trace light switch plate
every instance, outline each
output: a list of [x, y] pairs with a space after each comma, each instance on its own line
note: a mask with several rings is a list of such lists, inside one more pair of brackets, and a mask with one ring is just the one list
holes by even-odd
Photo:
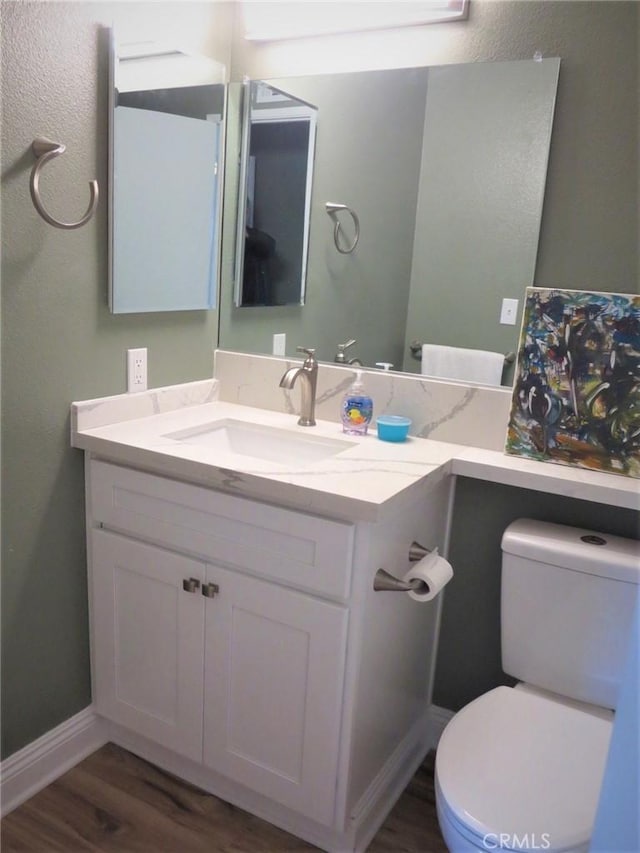
[[284, 356], [286, 348], [286, 334], [284, 333], [273, 334], [272, 354], [276, 356]]
[[502, 301], [502, 305], [500, 317], [500, 324], [515, 325], [517, 317], [519, 301], [518, 299], [504, 298]]

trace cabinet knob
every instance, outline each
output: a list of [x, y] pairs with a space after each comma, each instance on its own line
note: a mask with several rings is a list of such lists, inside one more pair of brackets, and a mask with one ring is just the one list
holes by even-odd
[[219, 593], [219, 586], [214, 583], [208, 583], [202, 585], [202, 593], [205, 597], [212, 598]]
[[184, 578], [183, 581], [183, 590], [190, 593], [195, 593], [200, 587], [200, 581], [196, 578]]

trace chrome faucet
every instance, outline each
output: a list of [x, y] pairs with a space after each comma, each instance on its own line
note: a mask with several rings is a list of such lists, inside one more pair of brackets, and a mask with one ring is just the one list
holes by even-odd
[[301, 406], [298, 424], [302, 426], [315, 426], [315, 410], [318, 364], [315, 355], [315, 349], [310, 349], [298, 346], [295, 350], [308, 354], [301, 367], [290, 367], [282, 377], [279, 384], [281, 388], [292, 389], [299, 377], [301, 382]]

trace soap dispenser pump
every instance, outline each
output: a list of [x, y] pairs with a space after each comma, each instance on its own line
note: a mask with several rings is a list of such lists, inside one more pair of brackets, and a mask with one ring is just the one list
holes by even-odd
[[343, 398], [341, 410], [341, 418], [343, 426], [343, 432], [352, 435], [365, 435], [373, 414], [373, 403], [372, 399], [365, 390], [362, 378], [362, 371], [358, 370], [353, 383]]

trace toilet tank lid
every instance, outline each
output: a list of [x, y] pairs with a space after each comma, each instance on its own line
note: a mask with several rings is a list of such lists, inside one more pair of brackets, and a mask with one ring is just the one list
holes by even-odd
[[502, 537], [502, 552], [539, 562], [585, 573], [632, 583], [640, 584], [640, 541], [559, 524], [529, 519], [518, 519], [508, 526]]

